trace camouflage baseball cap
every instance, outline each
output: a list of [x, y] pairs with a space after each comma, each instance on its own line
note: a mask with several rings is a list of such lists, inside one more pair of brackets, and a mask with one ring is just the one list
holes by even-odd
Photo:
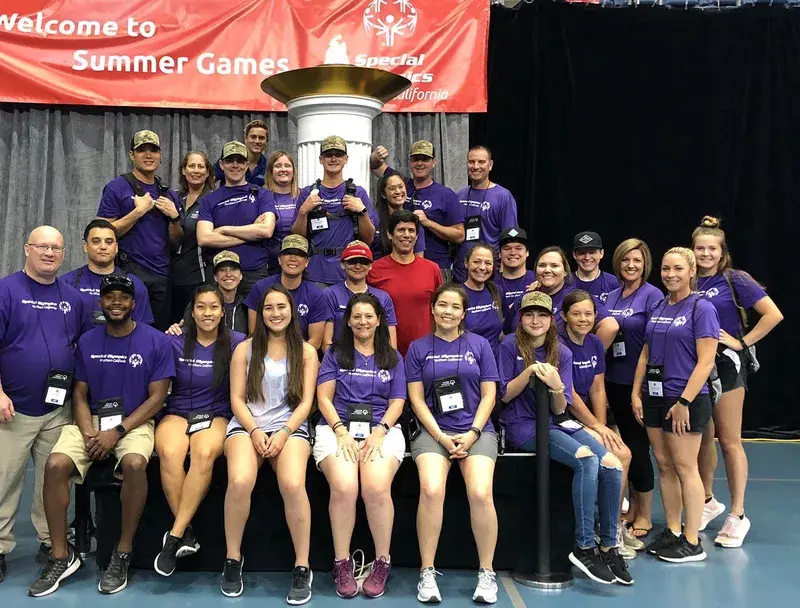
[[135, 133], [132, 139], [131, 150], [135, 150], [142, 145], [146, 144], [150, 144], [154, 145], [160, 149], [160, 140], [158, 135], [154, 132], [150, 130], [142, 130]]
[[307, 256], [309, 251], [309, 247], [307, 239], [301, 235], [291, 234], [284, 238], [281, 247], [280, 253], [282, 254], [286, 252], [300, 252]]
[[242, 143], [238, 141], [231, 141], [224, 144], [221, 158], [225, 159], [231, 156], [238, 155], [243, 157], [246, 159], [248, 155], [247, 147]]
[[540, 291], [529, 291], [522, 297], [520, 308], [520, 312], [522, 312], [529, 308], [535, 307], [544, 309], [552, 315], [552, 300], [550, 296]]
[[426, 140], [420, 140], [413, 143], [410, 152], [410, 156], [420, 155], [427, 156], [431, 158], [435, 157], [433, 144]]
[[322, 140], [320, 147], [320, 154], [330, 150], [338, 150], [346, 154], [347, 154], [347, 145], [344, 139], [338, 136], [330, 136]]
[[224, 250], [214, 256], [213, 261], [213, 267], [216, 272], [219, 266], [227, 264], [235, 266], [241, 269], [240, 256], [234, 252], [228, 250]]

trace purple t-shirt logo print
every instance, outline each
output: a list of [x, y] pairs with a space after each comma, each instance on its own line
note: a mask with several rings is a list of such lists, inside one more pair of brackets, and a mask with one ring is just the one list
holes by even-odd
[[705, 292], [705, 294], [708, 298], [712, 298], [718, 295], [720, 291], [716, 288], [711, 288]]
[[305, 304], [299, 304], [297, 308], [298, 310], [299, 315], [305, 317], [308, 313], [308, 306]]
[[685, 325], [687, 321], [686, 316], [681, 316], [676, 318], [675, 317], [674, 323], [673, 323], [675, 327], [677, 327]]
[[475, 365], [477, 361], [473, 352], [469, 350], [465, 352], [464, 358], [467, 363], [471, 365]]
[[390, 382], [389, 381], [391, 377], [390, 374], [391, 373], [387, 370], [383, 369], [378, 372], [378, 378], [384, 383]]
[[128, 360], [131, 366], [135, 368], [143, 364], [143, 359], [141, 355], [135, 353], [131, 355], [130, 356]]
[[59, 310], [63, 312], [65, 315], [69, 313], [72, 309], [70, 303], [66, 301], [60, 301], [58, 306]]

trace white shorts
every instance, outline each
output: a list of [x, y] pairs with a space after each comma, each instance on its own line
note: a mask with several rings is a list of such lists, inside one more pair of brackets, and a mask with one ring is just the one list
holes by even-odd
[[[328, 424], [319, 424], [316, 428], [316, 435], [313, 448], [313, 456], [318, 469], [323, 460], [329, 456], [334, 455], [335, 457], [338, 448], [336, 435]], [[405, 438], [400, 426], [396, 425], [390, 429], [385, 438], [381, 450], [383, 457], [393, 457], [402, 462], [405, 456], [406, 448]], [[356, 444], [363, 444], [363, 439]]]

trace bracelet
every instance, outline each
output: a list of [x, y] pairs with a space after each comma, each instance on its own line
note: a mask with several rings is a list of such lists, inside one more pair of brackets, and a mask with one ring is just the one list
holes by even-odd
[[285, 425], [279, 429], [279, 431], [283, 431], [288, 435], [286, 436], [291, 436], [293, 432], [291, 428], [286, 425]]
[[682, 396], [678, 398], [677, 403], [683, 406], [688, 407], [690, 406], [690, 401], [689, 401]]
[[474, 426], [471, 426], [469, 430], [475, 433], [477, 437], [476, 439], [480, 439], [482, 432], [481, 430]]
[[331, 430], [335, 433], [337, 429], [341, 426], [344, 426], [344, 423], [340, 420], [331, 427]]
[[249, 432], [249, 435], [252, 439], [252, 435], [255, 431], [260, 430], [258, 426], [257, 426]]
[[749, 347], [746, 343], [744, 339], [744, 337], [743, 337], [739, 339], [739, 341], [743, 349], [743, 350], [747, 350]]
[[437, 441], [437, 444], [440, 443], [441, 438], [443, 437], [445, 433], [444, 432], [440, 432], [440, 434], [436, 441]]
[[388, 434], [390, 430], [390, 426], [384, 422], [379, 422], [375, 425], [384, 429], [385, 434]]
[[563, 383], [562, 386], [558, 389], [548, 389], [549, 393], [555, 395], [563, 394], [565, 391], [565, 386]]

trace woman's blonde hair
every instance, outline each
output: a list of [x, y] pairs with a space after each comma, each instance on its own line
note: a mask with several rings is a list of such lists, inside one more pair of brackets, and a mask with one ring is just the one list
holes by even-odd
[[678, 255], [684, 258], [691, 271], [694, 271], [694, 275], [690, 280], [690, 287], [692, 291], [695, 291], [697, 287], [697, 272], [696, 259], [694, 253], [691, 249], [684, 247], [672, 247], [663, 254], [662, 259], [669, 255]]
[[637, 249], [641, 251], [644, 259], [644, 267], [642, 277], [642, 283], [647, 281], [652, 271], [652, 256], [648, 245], [642, 240], [638, 238], [628, 238], [619, 244], [615, 249], [612, 260], [612, 267], [617, 278], [622, 282], [621, 269], [623, 258], [631, 252]]
[[280, 158], [284, 156], [288, 158], [293, 168], [293, 174], [290, 186], [290, 191], [292, 198], [297, 198], [299, 190], [297, 183], [297, 166], [294, 158], [289, 152], [282, 150], [277, 150], [272, 153], [268, 159], [266, 173], [266, 188], [270, 190], [274, 191], [275, 183], [273, 173], [274, 166]]

